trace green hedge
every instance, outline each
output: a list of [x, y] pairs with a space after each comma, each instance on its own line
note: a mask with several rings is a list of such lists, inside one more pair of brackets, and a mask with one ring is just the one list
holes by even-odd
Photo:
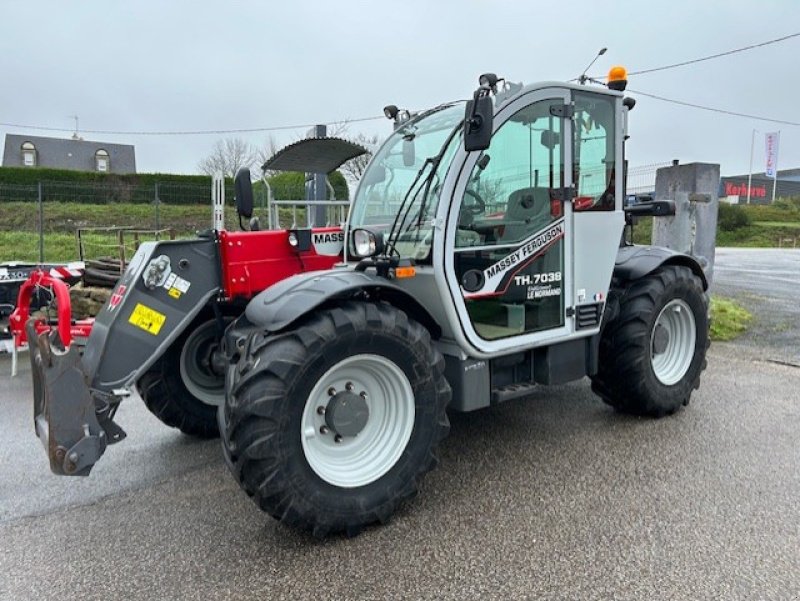
[[126, 184], [134, 186], [147, 186], [152, 187], [157, 183], [161, 184], [206, 185], [210, 189], [212, 177], [204, 175], [186, 175], [154, 173], [121, 174], [46, 168], [38, 168], [0, 167], [0, 184], [19, 185], [36, 185], [39, 181], [80, 183], [91, 182], [102, 184]]
[[[17, 201], [32, 202], [38, 200], [38, 183], [42, 184], [44, 201], [74, 202], [88, 204], [127, 203], [141, 204], [154, 202], [157, 184], [160, 202], [168, 204], [210, 204], [212, 177], [203, 175], [184, 175], [153, 173], [125, 174], [111, 174], [57, 169], [0, 167], [0, 203]], [[281, 173], [269, 178], [276, 199], [301, 199], [305, 198], [304, 173]], [[338, 199], [348, 199], [349, 190], [344, 176], [337, 171], [328, 175]], [[226, 199], [229, 205], [233, 203], [234, 191], [233, 179], [226, 179]], [[255, 182], [255, 192], [263, 194], [263, 184]]]
[[[283, 172], [268, 178], [269, 183], [273, 194], [273, 198], [277, 200], [296, 200], [305, 199], [305, 174], [297, 172]], [[349, 197], [349, 189], [345, 178], [340, 172], [336, 171], [328, 174], [328, 178], [338, 200], [347, 200]], [[264, 194], [262, 181], [258, 181], [254, 183], [254, 192], [257, 196]]]
[[718, 230], [730, 232], [751, 225], [752, 220], [749, 214], [739, 205], [732, 205], [723, 202], [719, 203], [718, 214]]

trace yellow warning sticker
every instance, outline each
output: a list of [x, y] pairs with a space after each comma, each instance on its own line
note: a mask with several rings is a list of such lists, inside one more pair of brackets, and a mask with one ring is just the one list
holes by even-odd
[[166, 316], [142, 304], [137, 303], [129, 318], [129, 323], [144, 330], [153, 335], [157, 335], [165, 322]]
[[175, 288], [174, 287], [169, 289], [168, 294], [172, 297], [176, 299], [180, 298], [181, 294], [182, 294], [180, 290], [177, 288]]

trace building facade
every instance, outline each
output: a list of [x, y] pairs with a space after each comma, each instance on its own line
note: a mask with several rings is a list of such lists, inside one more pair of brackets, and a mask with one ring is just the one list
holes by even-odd
[[[773, 196], [773, 186], [775, 199], [800, 196], [800, 169], [778, 170], [776, 179], [767, 176], [762, 172], [752, 174], [749, 190], [749, 203], [754, 204], [771, 204]], [[721, 178], [719, 198], [727, 197], [728, 201], [734, 204], [746, 204], [748, 200], [748, 182], [750, 178], [748, 174], [725, 176]]]
[[11, 134], [7, 134], [5, 140], [2, 167], [41, 167], [85, 171], [92, 171], [123, 174], [136, 173], [135, 150], [133, 145], [116, 144], [103, 142], [89, 141], [74, 137], [67, 139]]

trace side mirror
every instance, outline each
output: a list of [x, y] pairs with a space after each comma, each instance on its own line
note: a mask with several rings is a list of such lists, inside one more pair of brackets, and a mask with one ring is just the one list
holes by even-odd
[[488, 149], [490, 144], [493, 127], [493, 104], [491, 98], [488, 94], [482, 94], [483, 90], [479, 89], [474, 98], [466, 104], [464, 127], [464, 148], [466, 152]]
[[402, 153], [403, 165], [409, 167], [414, 166], [415, 162], [415, 147], [413, 139], [404, 139], [402, 146]]
[[550, 130], [545, 130], [541, 132], [541, 137], [540, 141], [542, 146], [551, 150], [555, 148], [560, 142], [560, 134], [554, 131]]
[[235, 193], [235, 201], [237, 212], [240, 216], [248, 219], [252, 216], [253, 210], [253, 191], [249, 168], [243, 167], [236, 172], [234, 183]]

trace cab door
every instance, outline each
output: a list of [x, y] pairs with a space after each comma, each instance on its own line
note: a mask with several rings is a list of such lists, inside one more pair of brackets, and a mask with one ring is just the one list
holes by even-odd
[[571, 128], [571, 105], [569, 91], [561, 89], [540, 89], [524, 95], [500, 110], [495, 117], [495, 129], [490, 146], [477, 157], [468, 159], [454, 188], [445, 257], [445, 273], [463, 331], [470, 343], [481, 352], [493, 353], [524, 346], [535, 346], [573, 332], [572, 319], [566, 316], [567, 299], [572, 299], [571, 202], [564, 202], [572, 185]]

